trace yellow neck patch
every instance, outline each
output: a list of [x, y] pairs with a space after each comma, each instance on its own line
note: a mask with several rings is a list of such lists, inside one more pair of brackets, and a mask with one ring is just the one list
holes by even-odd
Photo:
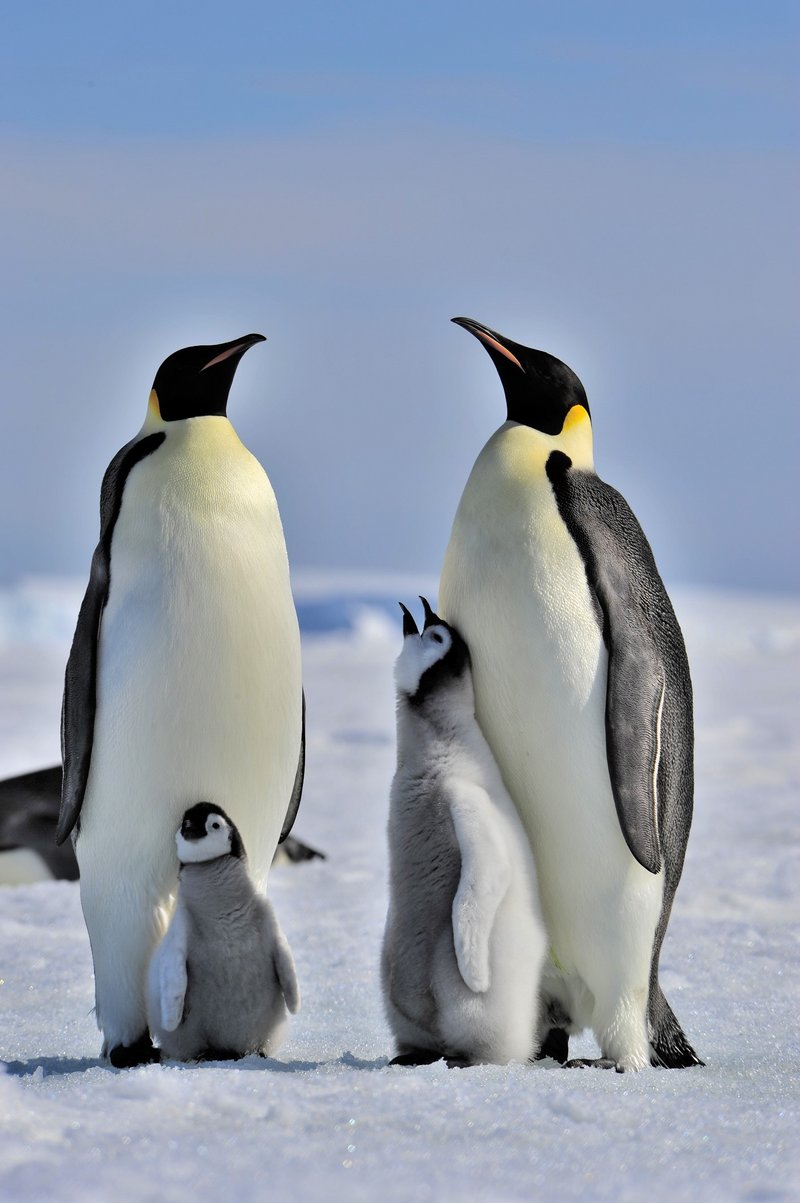
[[570, 457], [576, 468], [593, 468], [593, 445], [591, 421], [587, 410], [583, 405], [575, 404], [567, 413], [561, 433], [554, 440], [554, 449], [561, 450]]

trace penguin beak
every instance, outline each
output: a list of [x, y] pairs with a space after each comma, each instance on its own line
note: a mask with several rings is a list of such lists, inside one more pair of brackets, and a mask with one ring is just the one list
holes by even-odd
[[426, 598], [420, 596], [420, 600], [423, 605], [425, 617], [424, 630], [426, 630], [433, 625], [442, 625], [442, 621], [438, 615], [434, 612]]
[[239, 359], [249, 347], [266, 340], [265, 336], [257, 333], [253, 333], [209, 349], [214, 351], [214, 355], [199, 371], [203, 371], [235, 356]]
[[497, 355], [505, 358], [522, 371], [524, 371], [522, 364], [512, 348], [516, 348], [517, 344], [473, 319], [464, 317], [453, 317], [452, 322], [462, 327], [479, 339], [486, 348], [497, 365]]
[[419, 630], [413, 616], [403, 603], [399, 602], [400, 607], [403, 612], [403, 636], [406, 638], [412, 635], [419, 635]]

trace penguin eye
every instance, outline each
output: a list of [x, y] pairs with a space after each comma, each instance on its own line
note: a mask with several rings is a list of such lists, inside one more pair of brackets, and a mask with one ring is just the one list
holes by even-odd
[[432, 640], [438, 643], [442, 643], [443, 639], [441, 635], [437, 633], [432, 633]]
[[220, 828], [220, 823], [216, 821], [215, 820], [212, 824], [212, 828], [216, 830]]

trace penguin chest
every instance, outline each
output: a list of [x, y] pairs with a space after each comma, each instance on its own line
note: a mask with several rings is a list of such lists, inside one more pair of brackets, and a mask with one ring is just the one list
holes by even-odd
[[[445, 615], [464, 635], [472, 656], [477, 715], [528, 834], [534, 855], [547, 928], [560, 960], [572, 962], [576, 936], [617, 911], [632, 874], [639, 868], [627, 849], [618, 823], [609, 777], [605, 738], [607, 655], [580, 553], [562, 520], [541, 463], [529, 468], [490, 443], [477, 463], [457, 513], [442, 575], [440, 605]], [[512, 427], [516, 452], [525, 445]]]
[[82, 838], [88, 836], [96, 803], [113, 806], [119, 825], [143, 841], [144, 813], [163, 814], [172, 836], [185, 806], [200, 800], [215, 801], [227, 809], [240, 829], [257, 875], [264, 873], [276, 843], [294, 777], [300, 741], [301, 692], [299, 638], [281, 526], [271, 487], [259, 464], [245, 451], [225, 419], [193, 419], [177, 439], [170, 433], [161, 448], [135, 467], [127, 480], [111, 544], [109, 597], [101, 621], [95, 732]]

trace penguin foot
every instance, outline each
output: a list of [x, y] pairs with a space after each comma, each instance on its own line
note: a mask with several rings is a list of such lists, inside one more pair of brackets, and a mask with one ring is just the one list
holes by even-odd
[[194, 1059], [199, 1062], [207, 1062], [226, 1061], [242, 1059], [245, 1054], [240, 1051], [209, 1047], [199, 1052]]
[[613, 1069], [619, 1072], [624, 1072], [624, 1069], [619, 1066], [614, 1060], [607, 1058], [575, 1058], [564, 1062], [564, 1068], [588, 1068]]
[[473, 1066], [475, 1062], [465, 1056], [452, 1056], [446, 1058], [446, 1064], [448, 1068], [468, 1068]]
[[129, 1068], [139, 1065], [155, 1063], [159, 1063], [161, 1059], [160, 1049], [155, 1048], [147, 1031], [130, 1045], [117, 1044], [106, 1052], [107, 1059], [114, 1068]]
[[561, 1028], [550, 1028], [534, 1060], [541, 1060], [547, 1058], [551, 1058], [564, 1066], [568, 1060], [568, 1049], [569, 1037], [567, 1031]]
[[403, 1066], [410, 1067], [430, 1064], [443, 1059], [443, 1055], [437, 1051], [422, 1049], [415, 1049], [398, 1055], [389, 1062], [390, 1066]]

